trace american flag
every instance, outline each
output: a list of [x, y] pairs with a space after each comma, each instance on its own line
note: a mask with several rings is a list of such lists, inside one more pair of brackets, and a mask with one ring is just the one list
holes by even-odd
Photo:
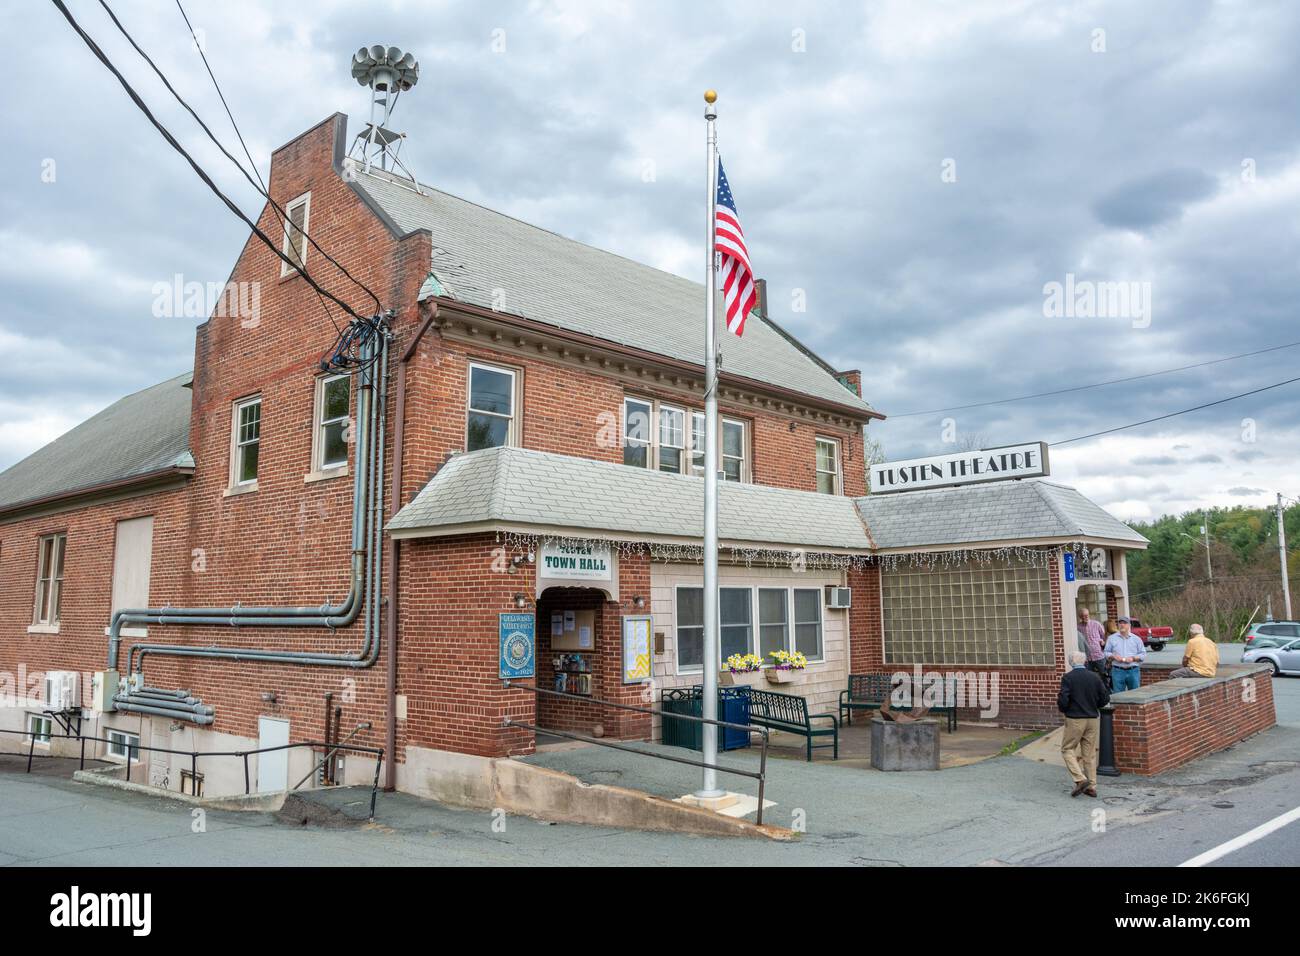
[[736, 205], [719, 157], [715, 215], [715, 249], [721, 256], [721, 268], [727, 329], [738, 336], [742, 336], [746, 317], [757, 302], [757, 293]]

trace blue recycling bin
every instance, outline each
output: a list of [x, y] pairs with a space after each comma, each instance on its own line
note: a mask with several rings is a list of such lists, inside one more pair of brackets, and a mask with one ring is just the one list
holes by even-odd
[[[671, 715], [679, 714], [702, 717], [702, 684], [686, 688], [665, 689], [661, 695], [662, 727], [662, 742], [667, 745], [702, 751], [702, 733], [704, 725], [696, 721], [674, 720]], [[748, 725], [750, 712], [749, 687], [718, 687], [718, 719], [726, 722]], [[750, 747], [750, 736], [747, 730], [730, 727], [720, 727], [718, 737], [719, 749], [724, 751]]]

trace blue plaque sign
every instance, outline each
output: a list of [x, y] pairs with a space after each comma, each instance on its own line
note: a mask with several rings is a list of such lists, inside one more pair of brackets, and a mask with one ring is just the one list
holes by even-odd
[[1065, 580], [1070, 583], [1076, 579], [1075, 568], [1075, 557], [1073, 553], [1068, 552], [1064, 554], [1064, 560]]
[[499, 675], [502, 679], [526, 678], [535, 676], [535, 616], [530, 613], [503, 613], [499, 615], [500, 662]]

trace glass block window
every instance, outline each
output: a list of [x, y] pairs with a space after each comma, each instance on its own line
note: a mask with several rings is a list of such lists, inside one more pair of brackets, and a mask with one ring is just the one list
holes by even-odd
[[1054, 664], [1054, 642], [1049, 569], [1009, 560], [1005, 563], [957, 565], [930, 569], [901, 567], [881, 572], [885, 662], [891, 664], [923, 664], [1048, 666]]

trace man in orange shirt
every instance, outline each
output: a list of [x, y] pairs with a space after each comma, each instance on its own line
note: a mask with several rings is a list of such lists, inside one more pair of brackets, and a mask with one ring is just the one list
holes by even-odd
[[1199, 677], [1212, 677], [1216, 674], [1219, 661], [1219, 655], [1216, 644], [1204, 635], [1202, 625], [1193, 623], [1189, 628], [1189, 638], [1182, 661], [1182, 666], [1170, 672], [1170, 678]]

